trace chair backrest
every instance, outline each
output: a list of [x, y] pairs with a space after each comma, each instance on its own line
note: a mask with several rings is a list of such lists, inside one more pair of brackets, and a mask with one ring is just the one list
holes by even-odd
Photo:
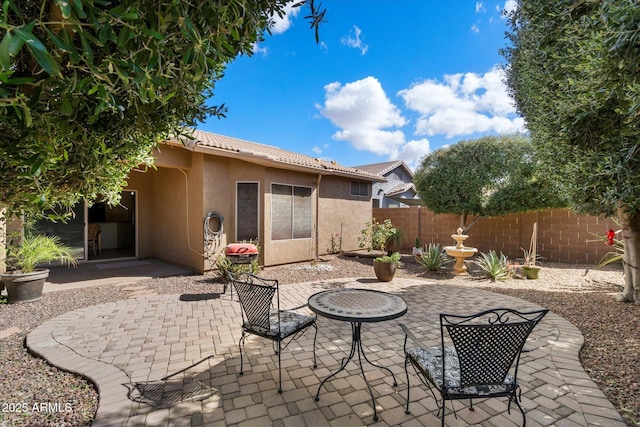
[[[507, 375], [513, 367], [512, 376], [516, 379], [520, 355], [523, 347], [530, 333], [537, 324], [547, 313], [546, 309], [529, 312], [521, 312], [516, 310], [499, 308], [488, 310], [469, 316], [461, 316], [441, 313], [440, 317], [443, 355], [445, 344], [445, 329], [454, 347], [458, 357], [460, 372], [460, 387], [475, 385], [498, 385], [503, 383]], [[444, 364], [448, 363], [445, 357]]]
[[[278, 291], [278, 280], [266, 279], [247, 273], [236, 276], [230, 274], [231, 281], [237, 293], [239, 302], [240, 302], [244, 318], [250, 325], [259, 327], [269, 331], [270, 327], [269, 315], [273, 304], [274, 296]], [[279, 312], [279, 298], [277, 298], [276, 303]]]
[[101, 231], [101, 228], [99, 224], [98, 224], [93, 223], [88, 225], [88, 238], [89, 240], [93, 240], [97, 238]]

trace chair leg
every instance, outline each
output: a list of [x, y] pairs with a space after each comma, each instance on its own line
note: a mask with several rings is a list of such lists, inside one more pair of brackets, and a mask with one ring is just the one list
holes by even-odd
[[316, 349], [316, 344], [318, 329], [316, 324], [313, 324], [314, 329], [315, 329], [313, 345], [313, 357], [314, 363], [313, 367], [316, 368], [317, 368]]
[[239, 375], [243, 375], [243, 356], [242, 349], [244, 345], [244, 340], [245, 338], [244, 331], [239, 341], [238, 348], [239, 346], [239, 348], [241, 363]]
[[410, 381], [408, 369], [409, 358], [405, 356], [405, 364], [404, 364], [407, 382], [407, 392], [406, 405], [405, 414], [410, 414], [409, 408], [410, 396]]
[[281, 368], [281, 341], [277, 341], [278, 347], [278, 381], [279, 379], [278, 393], [282, 394], [282, 387]]
[[443, 398], [442, 402], [442, 406], [441, 427], [445, 427], [445, 412], [446, 402]]
[[473, 399], [470, 399], [470, 403], [469, 408], [470, 411], [475, 411], [475, 408], [473, 406]]
[[514, 394], [512, 398], [510, 395], [509, 402], [509, 407], [512, 399], [516, 404], [521, 413], [523, 418], [523, 422], [522, 427], [526, 427], [526, 416], [524, 411], [518, 399], [518, 396]]

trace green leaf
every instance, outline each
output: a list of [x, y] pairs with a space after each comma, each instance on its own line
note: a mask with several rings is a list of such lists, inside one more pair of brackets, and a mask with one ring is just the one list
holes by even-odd
[[71, 15], [71, 7], [67, 0], [56, 0], [55, 3], [60, 9], [62, 13], [62, 15], [64, 19], [68, 19]]
[[15, 31], [17, 36], [23, 41], [34, 58], [43, 69], [50, 75], [55, 76], [60, 75], [60, 70], [57, 64], [42, 42], [31, 33], [32, 23], [23, 28], [16, 28]]
[[166, 37], [157, 31], [151, 29], [145, 28], [143, 28], [142, 31], [143, 33], [151, 36], [158, 40], [164, 40], [165, 38]]
[[64, 98], [62, 102], [61, 109], [62, 114], [69, 117], [73, 115], [73, 109], [71, 104], [67, 98]]

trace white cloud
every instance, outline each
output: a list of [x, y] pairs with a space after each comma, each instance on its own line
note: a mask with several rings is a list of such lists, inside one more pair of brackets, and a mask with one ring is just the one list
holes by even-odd
[[415, 126], [415, 134], [432, 136], [442, 134], [449, 138], [477, 133], [511, 133], [524, 131], [524, 121], [516, 115], [516, 109], [504, 83], [504, 72], [500, 67], [495, 67], [483, 75], [473, 73], [446, 75], [443, 82], [428, 80], [420, 82], [407, 89], [399, 91], [398, 95], [404, 99], [406, 107], [419, 113]]
[[472, 24], [470, 28], [471, 31], [475, 33], [479, 33], [480, 32], [480, 28], [478, 24]]
[[503, 16], [508, 16], [508, 14], [516, 10], [517, 8], [517, 0], [506, 0], [503, 9]]
[[400, 129], [407, 124], [407, 120], [403, 117], [399, 108], [390, 101], [378, 80], [372, 76], [367, 78], [346, 84], [335, 82], [325, 86], [325, 102], [323, 106], [317, 106], [321, 114], [332, 122], [340, 130], [334, 133], [333, 138], [339, 141], [349, 142], [355, 149], [371, 152], [380, 155], [387, 156], [389, 160], [403, 160], [410, 168], [414, 169], [418, 166], [420, 161], [430, 150], [430, 144], [428, 139], [424, 138], [407, 142], [404, 132]]
[[268, 52], [268, 49], [266, 48], [262, 48], [258, 43], [254, 43], [252, 47], [253, 53], [256, 54], [262, 54], [263, 56], [267, 56]]
[[398, 159], [404, 161], [412, 170], [416, 170], [424, 156], [430, 153], [430, 143], [428, 139], [424, 138], [423, 139], [410, 141], [400, 147], [396, 157], [391, 159], [394, 160]]
[[349, 35], [341, 38], [341, 42], [346, 45], [350, 47], [355, 48], [360, 50], [362, 55], [365, 55], [368, 50], [368, 45], [364, 44], [361, 38], [362, 32], [360, 28], [354, 25], [353, 27], [353, 31], [350, 31]]
[[338, 82], [331, 83], [325, 86], [325, 102], [323, 106], [317, 106], [323, 116], [327, 118], [337, 127], [341, 129], [333, 135], [333, 139], [350, 142], [357, 150], [365, 150], [381, 155], [397, 156], [398, 150], [406, 143], [404, 133], [398, 129], [406, 124], [406, 120], [402, 115], [398, 107], [391, 103], [378, 80], [372, 76], [367, 78], [343, 85]]
[[483, 2], [479, 2], [481, 1], [477, 2], [476, 1], [475, 9], [476, 13], [485, 12], [486, 12], [486, 8], [484, 6]]
[[282, 34], [290, 28], [292, 24], [292, 18], [295, 18], [298, 14], [300, 10], [300, 7], [292, 7], [297, 1], [292, 1], [287, 4], [284, 8], [285, 14], [281, 17], [277, 15], [271, 16], [272, 24], [270, 28], [272, 34]]
[[318, 146], [314, 146], [312, 149], [312, 152], [316, 154], [321, 154], [323, 150], [319, 147]]

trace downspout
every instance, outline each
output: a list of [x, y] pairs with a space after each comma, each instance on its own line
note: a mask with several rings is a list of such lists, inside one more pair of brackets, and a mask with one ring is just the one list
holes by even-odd
[[320, 184], [322, 179], [322, 175], [318, 174], [316, 186], [316, 216], [315, 227], [316, 231], [315, 242], [315, 259], [317, 260], [319, 256], [319, 213], [320, 209], [319, 202], [319, 198]]

